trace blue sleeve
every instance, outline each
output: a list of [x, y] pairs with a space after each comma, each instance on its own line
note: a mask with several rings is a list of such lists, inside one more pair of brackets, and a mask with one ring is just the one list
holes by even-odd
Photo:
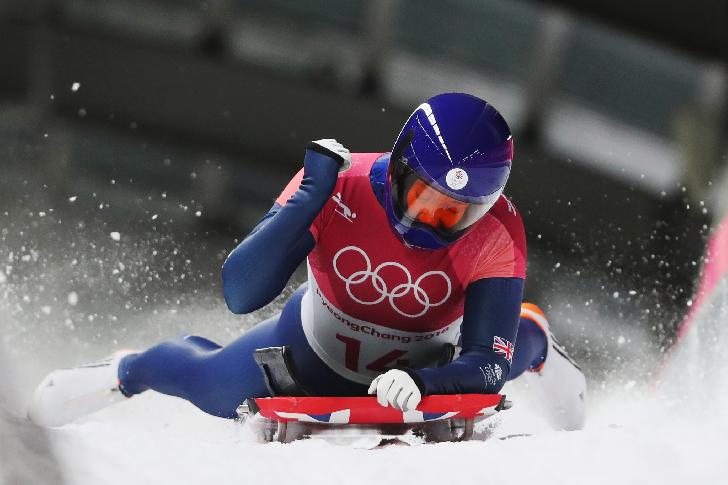
[[337, 180], [339, 167], [343, 161], [328, 151], [309, 145], [304, 162], [304, 176], [299, 188], [283, 207], [276, 204], [249, 235], [230, 253], [222, 268], [222, 282], [225, 301], [231, 312], [238, 314], [249, 313], [266, 305], [282, 291], [295, 270], [313, 248], [315, 241], [309, 229], [331, 194]]
[[462, 349], [458, 358], [442, 367], [407, 370], [417, 383], [423, 395], [467, 393], [498, 393], [505, 382], [510, 370], [510, 362], [503, 353], [497, 353], [493, 347], [495, 336], [515, 344], [518, 329], [520, 310], [523, 293], [524, 280], [519, 278], [487, 278], [472, 283], [467, 287], [462, 327]]

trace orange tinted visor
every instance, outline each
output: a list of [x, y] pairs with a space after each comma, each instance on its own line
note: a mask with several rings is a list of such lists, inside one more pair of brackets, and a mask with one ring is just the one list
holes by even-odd
[[430, 226], [437, 229], [452, 230], [461, 220], [470, 205], [469, 203], [456, 200], [438, 191], [420, 179], [416, 179], [407, 192], [405, 213], [410, 219]]

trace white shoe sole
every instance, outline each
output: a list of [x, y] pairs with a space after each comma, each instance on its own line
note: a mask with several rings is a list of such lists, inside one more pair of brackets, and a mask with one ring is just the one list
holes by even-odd
[[119, 361], [125, 356], [135, 352], [132, 351], [119, 351], [107, 359], [73, 368], [55, 370], [45, 377], [36, 389], [28, 410], [28, 418], [37, 424], [48, 427], [61, 426], [99, 410], [126, 399], [119, 389], [118, 372]]

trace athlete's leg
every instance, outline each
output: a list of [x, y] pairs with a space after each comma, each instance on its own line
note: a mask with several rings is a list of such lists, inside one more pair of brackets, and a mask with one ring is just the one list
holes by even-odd
[[133, 395], [149, 389], [186, 399], [207, 413], [222, 417], [235, 417], [237, 408], [245, 398], [267, 396], [268, 392], [262, 374], [253, 358], [254, 349], [273, 346], [288, 346], [298, 376], [306, 387], [317, 394], [338, 395], [363, 395], [366, 389], [337, 375], [317, 357], [307, 342], [300, 323], [300, 304], [305, 288], [301, 288], [292, 296], [280, 316], [257, 325], [229, 345], [223, 347], [200, 337], [183, 337], [160, 344], [142, 353], [129, 356], [123, 359], [119, 367], [120, 387], [126, 395]]
[[521, 310], [521, 316], [513, 364], [509, 379], [513, 379], [519, 376], [528, 384], [528, 389], [542, 408], [549, 423], [556, 429], [574, 430], [582, 428], [585, 421], [585, 405], [586, 383], [584, 374], [553, 337], [546, 316], [535, 304], [523, 303]]
[[149, 389], [188, 400], [207, 413], [226, 418], [236, 418], [236, 409], [245, 398], [267, 396], [267, 390], [262, 375], [253, 358], [253, 351], [258, 348], [285, 345], [277, 337], [276, 327], [287, 308], [281, 314], [257, 325], [224, 348], [202, 337], [192, 336], [181, 337], [164, 342], [138, 354], [131, 355], [123, 359], [119, 366], [120, 388], [125, 395], [130, 396]]
[[[221, 358], [222, 347], [208, 340], [195, 336], [185, 336], [166, 341], [143, 352], [125, 357], [120, 363], [118, 372], [121, 391], [129, 397], [149, 389], [186, 399], [204, 411], [217, 416], [226, 417], [235, 417], [235, 410], [240, 402], [241, 390], [255, 387], [255, 369], [246, 369], [242, 363], [243, 359], [237, 359], [230, 352]], [[276, 321], [267, 321], [255, 327], [256, 334], [269, 334]], [[251, 330], [239, 339], [249, 339], [253, 336]]]
[[334, 372], [314, 353], [307, 341], [301, 325], [301, 300], [306, 288], [301, 288], [293, 294], [279, 316], [257, 325], [232, 343], [224, 347], [202, 337], [190, 336], [170, 340], [140, 353], [121, 352], [103, 361], [73, 368], [53, 371], [39, 384], [29, 409], [29, 415], [36, 423], [52, 426], [61, 425], [123, 400], [122, 393], [128, 397], [150, 389], [189, 400], [205, 412], [221, 417], [236, 418], [236, 409], [246, 398], [267, 396], [268, 392], [262, 374], [253, 357], [253, 352], [259, 348], [275, 346], [288, 346], [297, 376], [308, 390], [318, 395], [366, 395], [367, 387], [347, 380]]
[[533, 315], [522, 311], [521, 313], [514, 354], [510, 372], [509, 371], [508, 380], [512, 380], [518, 377], [528, 370], [538, 369], [543, 363], [547, 354], [548, 344], [548, 340], [545, 329], [533, 318]]

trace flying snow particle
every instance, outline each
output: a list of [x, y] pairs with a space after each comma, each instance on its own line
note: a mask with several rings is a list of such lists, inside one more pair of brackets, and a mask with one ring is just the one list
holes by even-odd
[[72, 196], [68, 198], [68, 201], [72, 203], [76, 201], [77, 200], [77, 196]]
[[51, 307], [49, 306], [43, 306], [42, 305], [41, 310], [45, 315], [50, 315], [51, 313]]
[[615, 291], [612, 296], [616, 299], [617, 298], [619, 298], [619, 292]]
[[0, 272], [0, 284], [2, 284], [6, 283], [7, 279], [6, 275], [1, 271]]
[[625, 337], [621, 335], [620, 335], [617, 341], [617, 342], [619, 345], [623, 345], [626, 341]]
[[202, 212], [198, 210], [198, 211], [195, 212], [195, 216], [198, 217], [200, 217], [202, 214]]
[[637, 294], [636, 290], [631, 290], [628, 292], [630, 293], [628, 294], [633, 296]]
[[67, 301], [69, 305], [74, 306], [78, 304], [79, 299], [78, 295], [74, 290], [67, 295]]
[[79, 82], [74, 82], [71, 87], [71, 89], [73, 92], [77, 92], [80, 89], [81, 85]]
[[154, 220], [156, 220], [158, 218], [158, 214], [153, 214], [155, 215], [152, 215], [151, 219]]
[[110, 235], [111, 239], [115, 241], [120, 241], [121, 236], [119, 232], [113, 231], [115, 232], [111, 232]]

